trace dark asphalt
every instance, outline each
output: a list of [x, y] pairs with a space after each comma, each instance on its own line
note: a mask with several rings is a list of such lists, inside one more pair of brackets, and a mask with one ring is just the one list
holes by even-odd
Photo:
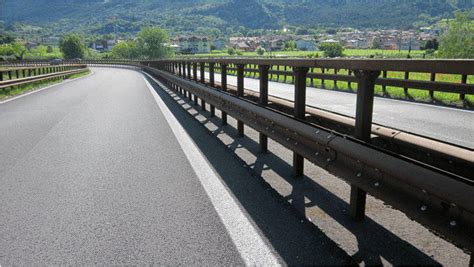
[[[163, 115], [146, 86], [141, 73], [130, 70], [97, 68], [92, 76], [44, 90], [0, 105], [0, 265], [89, 265], [93, 264], [230, 265], [242, 265], [245, 261], [240, 255]], [[312, 225], [302, 224], [295, 214], [281, 202], [277, 202], [268, 189], [254, 179], [217, 139], [210, 137], [202, 127], [194, 127], [190, 115], [179, 115], [179, 109], [168, 98], [167, 102], [198, 144], [206, 143], [206, 156], [264, 239], [284, 264], [339, 264], [352, 262], [350, 257], [331, 240]]]
[[101, 70], [91, 77], [19, 99], [0, 106], [1, 173], [0, 206], [0, 264], [32, 265], [36, 263], [57, 264], [181, 264], [185, 265], [203, 263], [211, 265], [226, 265], [243, 263], [194, 173], [173, 134], [144, 84], [142, 76], [136, 72], [120, 70]]

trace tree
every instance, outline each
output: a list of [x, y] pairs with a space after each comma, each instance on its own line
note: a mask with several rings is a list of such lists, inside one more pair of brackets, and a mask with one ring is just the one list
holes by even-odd
[[297, 46], [295, 41], [293, 40], [289, 40], [285, 42], [284, 47], [285, 45], [285, 50], [288, 51], [292, 51], [296, 50], [296, 46]]
[[135, 59], [140, 57], [140, 53], [137, 42], [133, 40], [127, 40], [129, 41], [121, 42], [119, 43], [114, 46], [111, 53], [113, 58], [128, 59]]
[[69, 34], [67, 35], [61, 39], [60, 44], [60, 49], [63, 54], [65, 59], [71, 59], [82, 58], [84, 57], [86, 48], [81, 39], [77, 34]]
[[436, 38], [435, 38], [431, 40], [429, 40], [427, 41], [423, 48], [425, 50], [438, 50], [439, 44]]
[[138, 46], [143, 57], [149, 59], [153, 59], [164, 58], [168, 57], [172, 55], [173, 51], [168, 47], [169, 37], [168, 33], [164, 30], [158, 27], [147, 27], [143, 29], [137, 34]]
[[259, 46], [260, 47], [257, 47], [256, 51], [257, 55], [262, 56], [263, 56], [266, 51], [265, 50], [263, 47]]
[[14, 43], [4, 44], [0, 45], [0, 56], [12, 56], [19, 60], [22, 60], [27, 50], [25, 46], [17, 42], [12, 42]]
[[474, 58], [474, 24], [472, 21], [472, 14], [468, 11], [464, 12], [457, 12], [454, 20], [450, 22], [448, 31], [442, 38], [439, 47], [439, 56], [446, 58]]
[[0, 34], [0, 45], [3, 44], [9, 44], [15, 42], [15, 38], [9, 34], [4, 34], [6, 35]]
[[50, 53], [48, 54], [53, 53], [54, 50], [53, 50], [52, 46], [47, 46], [47, 53]]
[[319, 49], [324, 52], [324, 56], [327, 57], [342, 57], [344, 49], [341, 44], [337, 43], [331, 43], [324, 43], [320, 44]]

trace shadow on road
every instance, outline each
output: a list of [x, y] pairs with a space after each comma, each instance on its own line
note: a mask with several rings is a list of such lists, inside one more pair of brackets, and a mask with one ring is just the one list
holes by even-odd
[[[223, 133], [232, 136], [236, 136], [237, 130], [231, 126], [220, 127], [220, 118], [211, 118], [209, 113], [201, 111], [193, 115], [189, 113], [193, 102], [167, 89], [163, 89], [151, 79], [147, 77], [148, 81], [154, 86], [156, 91], [173, 113], [242, 206], [274, 248], [288, 265], [297, 265], [358, 264], [383, 265], [382, 258], [394, 265], [408, 264], [441, 265], [414, 246], [403, 240], [370, 218], [361, 223], [355, 222], [346, 214], [342, 211], [348, 209], [348, 204], [343, 200], [309, 178], [295, 179], [291, 176], [292, 168], [288, 163], [271, 153], [264, 154], [258, 153], [258, 143], [247, 137], [234, 139], [228, 147], [214, 136]], [[358, 252], [350, 256], [316, 226], [305, 218], [305, 209], [312, 206], [317, 206], [355, 236], [358, 243]], [[280, 195], [260, 176], [265, 169], [270, 169], [287, 182], [292, 188], [291, 194], [286, 197]], [[235, 154], [229, 153], [229, 149], [233, 151], [243, 146], [255, 156], [255, 163], [247, 164]], [[218, 128], [211, 132], [201, 125], [210, 122], [215, 124]], [[206, 118], [202, 123], [192, 116], [202, 116]], [[310, 203], [305, 203], [305, 198], [309, 199]]]

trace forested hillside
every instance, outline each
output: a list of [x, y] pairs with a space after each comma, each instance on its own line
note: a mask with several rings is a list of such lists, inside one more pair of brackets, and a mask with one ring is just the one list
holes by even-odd
[[141, 26], [151, 24], [165, 27], [173, 33], [195, 32], [198, 28], [203, 31], [231, 32], [240, 27], [251, 29], [276, 29], [285, 26], [316, 27], [391, 28], [407, 28], [431, 23], [442, 18], [451, 17], [454, 11], [461, 9], [473, 9], [473, 0], [467, 0], [33, 0], [32, 0], [0, 0], [0, 18], [7, 26], [19, 23], [48, 26], [61, 31], [77, 30], [92, 33], [104, 34], [115, 31], [135, 33]]

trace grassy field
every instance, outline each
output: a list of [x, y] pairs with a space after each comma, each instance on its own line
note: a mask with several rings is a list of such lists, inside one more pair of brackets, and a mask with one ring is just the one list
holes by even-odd
[[[369, 57], [373, 56], [375, 58], [407, 58], [408, 54], [408, 51], [391, 50], [373, 49], [348, 49], [344, 50], [344, 57]], [[263, 55], [263, 57], [293, 57], [306, 58], [323, 57], [323, 52], [319, 51], [279, 51], [275, 52], [269, 53], [268, 52]], [[242, 52], [241, 55], [235, 55], [231, 56], [225, 51], [216, 50], [208, 54], [182, 55], [177, 57], [236, 57], [240, 56], [251, 57], [257, 57], [256, 52]], [[410, 56], [413, 58], [423, 58], [425, 51], [411, 51]], [[425, 56], [428, 58], [430, 56]]]
[[60, 78], [53, 80], [46, 81], [42, 81], [15, 87], [12, 88], [0, 89], [0, 100], [2, 100], [16, 96], [26, 92], [42, 88], [51, 85], [55, 84], [60, 83], [67, 79], [73, 79], [88, 75], [90, 73], [90, 69], [86, 71], [81, 73], [69, 75], [66, 79]]

